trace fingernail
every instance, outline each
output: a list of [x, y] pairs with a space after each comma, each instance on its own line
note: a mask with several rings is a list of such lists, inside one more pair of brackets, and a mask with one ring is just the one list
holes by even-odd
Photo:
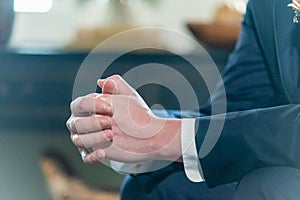
[[102, 87], [105, 80], [106, 79], [98, 79], [97, 81], [97, 85], [100, 87]]
[[106, 119], [103, 119], [102, 123], [102, 127], [103, 129], [106, 128], [110, 127], [110, 121]]
[[114, 135], [110, 132], [106, 132], [106, 137], [108, 140], [112, 140], [113, 136]]

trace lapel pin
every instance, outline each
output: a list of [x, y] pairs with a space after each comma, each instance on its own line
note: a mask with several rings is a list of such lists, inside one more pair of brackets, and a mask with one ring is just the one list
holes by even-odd
[[294, 12], [293, 23], [299, 23], [298, 17], [300, 16], [300, 12], [299, 9], [296, 4], [292, 3], [288, 4], [289, 5], [287, 6], [292, 8]]

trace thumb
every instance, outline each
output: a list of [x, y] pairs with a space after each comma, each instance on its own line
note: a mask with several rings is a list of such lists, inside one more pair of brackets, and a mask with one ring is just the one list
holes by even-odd
[[136, 92], [121, 76], [117, 75], [114, 75], [105, 79], [100, 79], [97, 81], [97, 85], [101, 88], [102, 88], [102, 92], [105, 94], [112, 94], [127, 95], [131, 95], [136, 93]]

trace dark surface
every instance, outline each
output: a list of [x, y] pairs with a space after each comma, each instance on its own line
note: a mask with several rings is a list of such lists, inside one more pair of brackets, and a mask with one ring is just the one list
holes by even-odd
[[0, 128], [43, 129], [59, 129], [64, 128], [64, 123], [67, 117], [69, 110], [68, 104], [71, 100], [73, 82], [78, 68], [84, 58], [83, 54], [54, 55], [30, 54], [6, 53], [0, 54], [0, 106], [1, 110], [0, 117]]
[[[0, 59], [0, 128], [4, 129], [55, 130], [65, 129], [65, 122], [69, 115], [69, 104], [72, 99], [72, 90], [77, 71], [87, 55], [86, 53], [74, 53], [48, 52], [38, 51], [38, 53], [32, 51], [19, 53], [13, 52], [0, 52]], [[207, 90], [204, 82], [197, 77], [188, 62], [178, 56], [164, 53], [148, 53], [132, 52], [118, 58], [108, 67], [104, 74], [106, 76], [117, 73], [121, 75], [136, 66], [147, 63], [161, 63], [172, 67], [186, 76], [199, 96], [200, 102], [204, 103], [208, 97]], [[177, 109], [179, 105], [172, 92], [163, 86], [149, 84], [138, 89], [141, 94], [149, 105], [160, 104], [169, 109]], [[225, 56], [220, 56], [215, 60], [219, 67], [222, 68]], [[101, 60], [113, 54], [99, 54], [99, 66], [101, 66]], [[201, 57], [191, 55], [187, 57], [195, 59], [202, 65]], [[151, 76], [157, 76], [154, 74], [148, 74]], [[210, 66], [206, 66], [208, 70]], [[171, 77], [165, 77], [170, 79]]]

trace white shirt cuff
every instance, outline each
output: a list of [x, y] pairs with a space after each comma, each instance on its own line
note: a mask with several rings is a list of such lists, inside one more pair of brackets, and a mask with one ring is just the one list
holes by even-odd
[[195, 138], [195, 120], [197, 119], [182, 119], [181, 132], [181, 140], [182, 156], [185, 173], [189, 180], [195, 182], [202, 182], [204, 181], [202, 169], [199, 159], [196, 147]]
[[114, 161], [110, 161], [110, 165], [112, 169], [116, 171], [117, 173], [125, 175], [128, 174], [136, 174], [148, 172], [153, 170], [153, 161], [137, 163], [125, 163]]

